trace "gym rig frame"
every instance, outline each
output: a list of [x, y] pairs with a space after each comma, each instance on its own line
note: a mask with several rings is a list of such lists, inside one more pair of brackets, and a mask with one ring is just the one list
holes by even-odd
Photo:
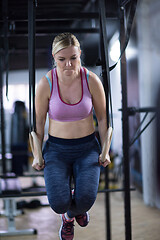
[[[121, 1], [121, 4], [119, 4], [119, 12], [118, 16], [111, 16], [113, 15], [106, 16], [105, 0], [99, 0], [99, 13], [81, 14], [80, 13], [78, 17], [71, 13], [71, 15], [63, 14], [63, 20], [64, 18], [85, 19], [83, 18], [95, 19], [99, 18], [99, 29], [93, 29], [84, 30], [84, 32], [88, 32], [93, 33], [97, 32], [100, 36], [100, 47], [101, 53], [100, 64], [102, 67], [102, 71], [103, 83], [106, 95], [107, 111], [107, 118], [109, 124], [109, 103], [111, 98], [110, 85], [110, 77], [109, 73], [110, 71], [108, 63], [108, 49], [106, 28], [107, 26], [107, 19], [111, 17], [112, 18], [119, 18], [120, 46], [122, 55], [120, 59], [121, 80], [122, 90], [122, 125], [123, 147], [123, 168], [124, 184], [122, 189], [118, 189], [110, 190], [108, 184], [108, 168], [105, 168], [105, 189], [99, 192], [105, 193], [106, 222], [106, 240], [111, 240], [111, 229], [110, 196], [110, 192], [124, 192], [124, 206], [125, 228], [125, 240], [132, 240], [131, 215], [131, 204], [130, 191], [135, 189], [130, 189], [130, 172], [129, 149], [130, 145], [129, 140], [129, 116], [133, 115], [133, 110], [135, 112], [150, 111], [149, 109], [136, 109], [132, 108], [132, 113], [131, 115], [131, 110], [128, 106], [127, 97], [127, 84], [126, 63], [126, 59], [125, 52], [123, 48], [125, 43], [125, 25], [124, 23], [126, 18], [125, 13], [125, 5], [129, 2], [136, 2], [132, 0]], [[29, 80], [30, 88], [29, 92], [30, 104], [30, 109], [34, 107], [35, 81], [35, 34], [36, 36], [35, 27], [35, 21], [36, 1], [28, 0], [28, 55], [29, 59], [28, 63], [29, 67]], [[5, 123], [4, 119], [3, 96], [3, 79], [2, 75], [3, 71], [3, 59], [0, 55], [0, 82], [1, 122], [1, 132], [2, 154], [2, 163], [3, 175], [6, 176], [6, 169], [5, 146], [5, 136], [4, 129]], [[43, 192], [39, 195], [39, 193], [24, 193], [20, 191], [15, 194], [1, 194], [0, 198], [8, 199], [13, 200], [13, 205], [12, 218], [15, 214], [15, 210], [14, 199], [23, 196], [29, 197], [30, 196], [35, 196], [45, 195], [47, 192]], [[4, 12], [4, 33], [3, 37], [6, 42], [6, 47], [4, 51], [8, 51], [7, 44], [7, 8], [7, 1], [3, 0]], [[35, 115], [33, 111], [33, 120], [30, 111], [30, 127], [33, 123], [35, 129]], [[33, 234], [38, 232], [35, 230], [29, 230], [29, 234]], [[57, 15], [57, 19], [62, 16]], [[12, 222], [9, 222], [11, 227]], [[156, 111], [153, 108], [152, 111]], [[63, 30], [61, 28], [61, 33]], [[71, 30], [74, 32], [74, 29]], [[33, 99], [30, 97], [33, 96]], [[4, 176], [4, 180], [6, 180]], [[7, 58], [6, 61], [7, 64]]]

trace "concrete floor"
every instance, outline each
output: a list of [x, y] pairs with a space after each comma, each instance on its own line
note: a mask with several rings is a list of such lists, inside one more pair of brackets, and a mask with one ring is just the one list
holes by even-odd
[[[59, 240], [58, 234], [61, 223], [60, 217], [51, 210], [50, 207], [42, 207], [35, 209], [24, 209], [25, 214], [16, 217], [16, 225], [17, 229], [32, 228], [37, 229], [38, 233], [37, 235], [8, 237], [4, 237], [0, 236], [0, 240], [16, 240], [20, 239], [27, 240]], [[160, 210], [146, 206], [143, 204], [142, 195], [137, 191], [131, 192], [132, 225], [132, 240], [160, 240]], [[90, 221], [89, 225], [85, 228], [81, 228], [75, 222], [75, 240], [106, 240], [105, 221], [105, 203], [104, 205], [105, 198], [103, 193], [99, 193], [96, 202], [90, 211]], [[110, 193], [111, 207], [112, 236], [111, 240], [125, 240], [124, 216], [123, 195], [120, 191], [116, 193]], [[5, 230], [7, 225], [6, 217], [0, 216], [0, 230]], [[47, 203], [47, 199], [45, 196], [39, 198], [42, 203]], [[0, 198], [0, 208], [2, 211], [3, 202]], [[28, 198], [24, 200], [29, 202], [32, 198]], [[23, 200], [23, 199], [18, 199], [18, 201]]]

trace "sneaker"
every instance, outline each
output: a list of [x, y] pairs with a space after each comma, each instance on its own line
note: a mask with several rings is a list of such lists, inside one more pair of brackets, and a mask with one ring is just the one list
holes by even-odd
[[70, 221], [67, 221], [64, 215], [64, 214], [61, 215], [62, 223], [61, 227], [59, 231], [60, 240], [72, 240], [74, 236], [74, 220]]
[[78, 214], [75, 218], [77, 223], [82, 227], [86, 227], [88, 225], [89, 221], [89, 214], [87, 211], [86, 213], [79, 215]]

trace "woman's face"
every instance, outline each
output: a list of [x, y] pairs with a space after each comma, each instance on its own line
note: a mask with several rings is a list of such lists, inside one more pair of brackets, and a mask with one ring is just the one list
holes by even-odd
[[70, 76], [75, 73], [78, 73], [81, 65], [80, 60], [81, 50], [79, 50], [79, 48], [75, 46], [70, 46], [61, 50], [57, 53], [55, 54], [54, 59], [56, 63], [57, 69], [61, 71], [61, 72], [67, 76]]

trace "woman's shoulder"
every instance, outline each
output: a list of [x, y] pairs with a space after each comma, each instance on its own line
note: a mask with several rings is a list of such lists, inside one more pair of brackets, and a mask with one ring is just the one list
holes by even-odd
[[36, 88], [41, 89], [46, 89], [44, 90], [48, 89], [49, 85], [50, 85], [49, 82], [51, 82], [52, 76], [51, 77], [52, 71], [53, 70], [49, 70], [47, 73], [42, 76], [38, 83], [38, 87]]
[[49, 77], [51, 79], [52, 77], [52, 73], [53, 69], [49, 70], [45, 75], [45, 77]]
[[[97, 90], [102, 88], [102, 83], [100, 79], [97, 74], [92, 71], [89, 70], [89, 76], [88, 80], [89, 88], [92, 95], [95, 91], [99, 91]], [[86, 67], [85, 69], [87, 69]]]
[[88, 70], [89, 78], [89, 84], [93, 85], [101, 83], [101, 81], [97, 74], [90, 70], [84, 67], [84, 68], [86, 71], [87, 72]]

